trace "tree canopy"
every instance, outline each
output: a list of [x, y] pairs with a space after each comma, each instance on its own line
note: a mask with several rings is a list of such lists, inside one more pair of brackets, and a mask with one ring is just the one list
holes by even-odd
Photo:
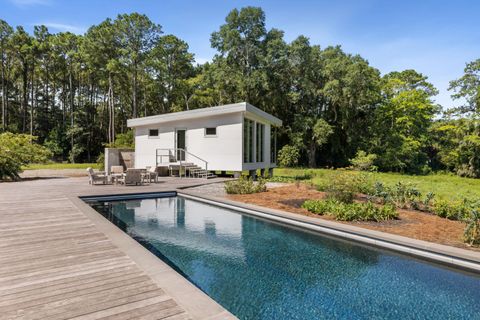
[[72, 161], [95, 161], [103, 147], [131, 134], [126, 126], [126, 119], [245, 101], [281, 118], [285, 125], [279, 129], [278, 150], [288, 145], [283, 153], [289, 160], [284, 163], [299, 165], [341, 167], [350, 165], [352, 159], [361, 151], [378, 170], [424, 173], [433, 170], [451, 170], [463, 175], [480, 177], [479, 143], [480, 83], [480, 59], [467, 64], [463, 76], [450, 83], [453, 97], [462, 102], [460, 107], [446, 110], [434, 102], [438, 91], [425, 75], [411, 69], [394, 71], [384, 75], [361, 56], [345, 52], [340, 46], [321, 47], [302, 35], [289, 42], [285, 41], [283, 31], [277, 28], [267, 29], [265, 12], [257, 6], [231, 10], [220, 27], [211, 33], [210, 44], [217, 52], [211, 61], [201, 65], [197, 64], [185, 41], [172, 34], [163, 34], [161, 25], [138, 13], [123, 14], [90, 27], [84, 35], [76, 35], [68, 32], [52, 33], [44, 26], [35, 26], [33, 34], [27, 33], [22, 26], [14, 27], [0, 19], [0, 57], [1, 131], [38, 136], [37, 142], [48, 148], [56, 159]]

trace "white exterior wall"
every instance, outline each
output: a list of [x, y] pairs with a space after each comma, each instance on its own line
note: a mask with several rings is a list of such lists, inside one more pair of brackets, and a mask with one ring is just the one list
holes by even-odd
[[[242, 152], [243, 118], [242, 113], [233, 113], [231, 114], [217, 115], [187, 120], [181, 120], [164, 123], [156, 125], [150, 125], [135, 128], [135, 156], [136, 160], [135, 165], [138, 169], [156, 165], [156, 149], [175, 149], [175, 129], [186, 129], [186, 150], [204, 160], [208, 161], [208, 170], [216, 170], [241, 171], [243, 156]], [[205, 136], [205, 127], [217, 127], [217, 133], [216, 137], [209, 137]], [[194, 163], [203, 168], [205, 163], [187, 154], [186, 161]], [[149, 137], [148, 134], [149, 129], [159, 129], [159, 137]]]

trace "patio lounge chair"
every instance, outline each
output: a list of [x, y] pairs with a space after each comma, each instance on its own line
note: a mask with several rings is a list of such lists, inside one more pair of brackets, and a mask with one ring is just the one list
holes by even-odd
[[119, 177], [118, 182], [125, 184], [123, 185], [132, 184], [136, 184], [134, 185], [142, 184], [142, 170], [140, 169], [127, 169], [126, 173], [120, 178]]
[[152, 181], [156, 183], [158, 182], [158, 175], [157, 168], [155, 167], [148, 167], [147, 165], [146, 170], [146, 171], [144, 174], [145, 179], [149, 181], [147, 182], [152, 182]]
[[108, 181], [108, 176], [104, 173], [106, 172], [96, 172], [90, 167], [89, 167], [86, 169], [89, 177], [89, 184], [93, 185], [96, 183], [94, 182], [100, 181], [104, 184], [106, 184]]

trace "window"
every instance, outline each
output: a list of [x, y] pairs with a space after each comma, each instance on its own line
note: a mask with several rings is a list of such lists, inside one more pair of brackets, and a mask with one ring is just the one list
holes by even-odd
[[216, 136], [217, 134], [217, 128], [215, 127], [208, 127], [210, 128], [205, 128], [205, 136]]
[[265, 125], [260, 123], [256, 123], [256, 162], [263, 162], [264, 160], [264, 137]]
[[253, 162], [254, 150], [254, 123], [252, 120], [246, 119], [244, 120], [243, 135], [243, 157], [244, 163], [251, 163]]
[[271, 155], [270, 162], [272, 163], [276, 163], [277, 161], [277, 130], [276, 128], [272, 126], [271, 129], [271, 136], [270, 134], [271, 140], [270, 147]]
[[149, 137], [158, 137], [159, 135], [159, 130], [157, 129], [149, 129]]

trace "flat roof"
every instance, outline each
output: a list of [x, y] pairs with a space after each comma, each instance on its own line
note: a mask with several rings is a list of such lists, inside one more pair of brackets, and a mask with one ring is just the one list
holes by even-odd
[[278, 126], [282, 126], [282, 121], [279, 119], [246, 102], [242, 102], [240, 103], [230, 104], [212, 107], [203, 108], [186, 111], [176, 112], [152, 116], [131, 119], [127, 120], [127, 127], [135, 127], [184, 120], [199, 118], [232, 113], [243, 112], [251, 113], [263, 119], [273, 125]]

